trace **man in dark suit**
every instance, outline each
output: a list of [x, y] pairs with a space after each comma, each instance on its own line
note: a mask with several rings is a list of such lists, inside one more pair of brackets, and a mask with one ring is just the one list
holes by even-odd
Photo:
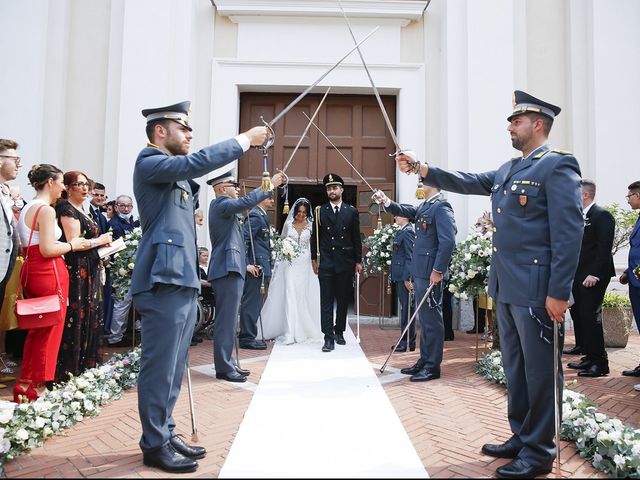
[[263, 350], [268, 346], [262, 341], [256, 340], [257, 330], [257, 324], [263, 302], [262, 302], [261, 285], [267, 289], [271, 276], [270, 226], [267, 211], [274, 203], [273, 196], [264, 200], [250, 211], [242, 226], [247, 256], [247, 274], [245, 278], [243, 295], [241, 300], [240, 317], [239, 347], [244, 349]]
[[102, 234], [107, 232], [109, 227], [107, 217], [101, 212], [107, 198], [106, 193], [106, 189], [104, 185], [96, 181], [91, 192], [90, 207], [90, 212], [93, 219], [97, 224], [100, 229], [100, 233]]
[[486, 444], [481, 448], [485, 455], [514, 459], [496, 470], [499, 478], [530, 478], [550, 472], [555, 455], [554, 436], [554, 411], [562, 405], [554, 405], [554, 388], [558, 388], [562, 399], [562, 368], [557, 373], [558, 384], [554, 385], [554, 355], [560, 356], [562, 351], [562, 335], [556, 352], [553, 347], [553, 321], [560, 322], [560, 333], [567, 308], [578, 261], [584, 226], [580, 196], [580, 169], [577, 161], [571, 153], [551, 149], [547, 142], [554, 118], [560, 113], [560, 108], [521, 91], [514, 91], [513, 111], [508, 119], [512, 146], [523, 153], [492, 171], [481, 173], [452, 172], [422, 163], [402, 154], [395, 157], [401, 171], [419, 173], [427, 184], [458, 193], [491, 196], [493, 226], [491, 267], [489, 277], [489, 294], [497, 303], [497, 317], [503, 365], [507, 382], [509, 424], [513, 434], [506, 443], [498, 445]]
[[[361, 261], [362, 251], [358, 210], [352, 206], [343, 203], [342, 196], [344, 189], [344, 180], [338, 175], [330, 172], [322, 179], [330, 202], [316, 207], [311, 243], [312, 268], [319, 278], [321, 302], [321, 327], [324, 337], [323, 352], [329, 352], [335, 349], [335, 343], [346, 345], [343, 333], [346, 328], [347, 309], [352, 290], [354, 275], [362, 271]], [[333, 314], [334, 301], [337, 305], [335, 323]]]
[[[17, 153], [18, 144], [14, 140], [0, 139], [0, 207], [2, 208], [0, 226], [0, 308], [4, 297], [4, 293], [6, 284], [13, 270], [18, 251], [18, 237], [16, 221], [9, 203], [9, 188], [5, 183], [16, 179], [21, 164], [21, 160]], [[5, 344], [0, 346], [4, 352]]]
[[141, 316], [142, 351], [138, 381], [138, 406], [142, 427], [141, 446], [144, 464], [172, 473], [195, 471], [198, 466], [196, 459], [206, 456], [205, 448], [187, 445], [175, 432], [174, 407], [180, 392], [187, 360], [188, 350], [195, 322], [200, 282], [198, 274], [194, 214], [199, 192], [199, 184], [193, 180], [237, 160], [253, 145], [262, 145], [267, 137], [266, 127], [256, 127], [231, 139], [206, 147], [197, 152], [189, 154], [192, 131], [189, 121], [190, 101], [165, 107], [142, 110], [147, 122], [146, 132], [149, 142], [140, 152], [135, 164], [133, 176], [133, 187], [140, 214], [142, 231], [131, 281], [131, 290], [134, 306]]
[[[399, 312], [401, 331], [405, 331], [409, 318], [409, 307], [410, 291], [414, 290], [411, 280], [410, 268], [415, 240], [415, 231], [413, 226], [409, 219], [399, 215], [395, 215], [395, 223], [400, 227], [394, 239], [393, 245], [392, 262], [390, 276], [395, 285], [395, 289], [400, 305], [400, 312]], [[407, 334], [400, 342], [396, 348], [396, 352], [405, 352], [408, 346], [411, 352], [415, 350], [416, 342], [416, 322], [414, 321], [411, 325]], [[411, 310], [416, 306], [412, 301]], [[402, 205], [409, 207], [411, 205]]]
[[[213, 186], [216, 196], [209, 206], [209, 230], [212, 251], [209, 264], [208, 279], [211, 283], [216, 303], [214, 326], [214, 365], [217, 379], [233, 382], [245, 382], [250, 371], [240, 369], [233, 363], [232, 356], [236, 337], [239, 310], [247, 272], [252, 270], [254, 265], [247, 266], [247, 256], [244, 238], [242, 231], [242, 212], [255, 206], [266, 199], [273, 196], [274, 191], [264, 191], [258, 188], [240, 199], [238, 185], [230, 171], [206, 182]], [[284, 176], [279, 172], [270, 180], [273, 188], [283, 184]]]
[[[628, 259], [628, 267], [620, 277], [620, 283], [629, 285], [629, 295], [636, 324], [640, 330], [640, 279], [634, 273], [634, 269], [640, 265], [640, 218], [638, 218], [629, 238], [630, 245]], [[628, 193], [626, 196], [627, 201], [633, 210], [640, 210], [640, 181], [636, 181], [628, 186]], [[640, 364], [635, 369], [623, 371], [623, 375], [627, 376], [640, 377]]]
[[391, 213], [407, 217], [416, 224], [416, 236], [410, 269], [412, 281], [411, 288], [414, 288], [416, 308], [422, 301], [430, 285], [434, 285], [432, 292], [422, 304], [418, 314], [421, 328], [420, 345], [420, 358], [413, 366], [401, 369], [401, 373], [411, 376], [409, 381], [416, 382], [430, 381], [440, 378], [445, 334], [442, 306], [444, 280], [448, 277], [448, 268], [455, 245], [455, 236], [457, 232], [454, 215], [451, 205], [443, 198], [439, 188], [424, 184], [423, 188], [426, 200], [416, 207], [410, 205], [404, 206], [391, 201], [380, 190], [374, 195]]
[[584, 224], [584, 232], [578, 265], [572, 289], [575, 304], [570, 308], [575, 330], [581, 332], [581, 341], [576, 340], [576, 346], [580, 346], [585, 356], [578, 362], [569, 362], [568, 367], [580, 370], [578, 376], [593, 377], [607, 375], [609, 370], [607, 353], [605, 349], [602, 325], [602, 302], [611, 277], [615, 275], [615, 269], [611, 252], [615, 230], [615, 219], [609, 212], [595, 203], [596, 186], [594, 181], [583, 179], [581, 183]]

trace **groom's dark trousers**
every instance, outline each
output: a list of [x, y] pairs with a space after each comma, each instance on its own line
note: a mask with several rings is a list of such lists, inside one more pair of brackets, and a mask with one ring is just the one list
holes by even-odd
[[[347, 309], [351, 296], [356, 263], [361, 263], [361, 242], [358, 211], [353, 207], [343, 202], [338, 213], [334, 212], [333, 206], [329, 203], [316, 207], [311, 243], [311, 258], [318, 262], [318, 275], [320, 287], [321, 305], [321, 327], [326, 340], [335, 338], [336, 333], [342, 334], [346, 327]], [[337, 304], [336, 320], [334, 329], [333, 312], [334, 300]]]

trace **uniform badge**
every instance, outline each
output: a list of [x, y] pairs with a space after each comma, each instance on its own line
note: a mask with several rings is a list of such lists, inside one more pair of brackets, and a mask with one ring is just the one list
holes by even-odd
[[429, 225], [425, 222], [421, 224], [423, 225], [422, 226], [425, 231], [427, 231], [429, 227]]
[[528, 200], [527, 195], [520, 195], [519, 198], [519, 204], [523, 207], [525, 207], [527, 203]]
[[188, 192], [184, 191], [182, 193], [182, 198], [185, 203], [187, 201], [189, 197]]

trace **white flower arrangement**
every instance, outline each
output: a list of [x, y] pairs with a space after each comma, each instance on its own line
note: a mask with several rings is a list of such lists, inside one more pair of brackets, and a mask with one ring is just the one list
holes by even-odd
[[139, 241], [142, 236], [142, 230], [139, 226], [130, 231], [123, 238], [126, 248], [114, 254], [108, 264], [108, 268], [110, 268], [113, 292], [113, 298], [116, 300], [123, 300], [127, 294], [130, 288], [132, 272], [135, 266], [135, 259], [137, 252]]
[[459, 243], [452, 256], [449, 270], [450, 274], [448, 286], [450, 292], [457, 298], [465, 300], [478, 295], [484, 292], [487, 284], [491, 258], [491, 243], [492, 223], [487, 213], [471, 232], [464, 242]]
[[296, 241], [289, 237], [283, 238], [271, 226], [271, 237], [270, 241], [272, 260], [274, 263], [281, 260], [287, 260], [290, 264], [292, 260], [300, 255], [301, 251], [300, 245]]
[[[590, 460], [594, 468], [598, 469], [606, 473], [611, 477], [629, 477], [636, 478], [640, 477], [640, 431], [624, 423], [618, 419], [611, 419], [604, 414], [597, 411], [592, 402], [582, 394], [563, 388], [563, 395], [561, 429], [560, 435], [563, 440], [574, 441], [581, 457]], [[502, 367], [501, 356], [500, 352], [494, 352], [482, 356], [475, 370], [494, 383], [506, 385], [506, 381]]]
[[135, 386], [140, 366], [140, 349], [137, 348], [128, 353], [115, 355], [106, 363], [100, 366], [86, 371], [78, 377], [73, 377], [66, 383], [58, 385], [33, 402], [17, 404], [6, 400], [0, 400], [0, 474], [3, 464], [17, 456], [22, 455], [43, 444], [45, 439], [53, 435], [62, 434], [64, 430], [87, 417], [95, 417], [109, 400], [121, 398], [123, 391]]
[[396, 234], [400, 228], [397, 224], [388, 224], [379, 229], [374, 230], [373, 234], [365, 238], [363, 242], [368, 250], [365, 256], [367, 271], [373, 274], [385, 273], [389, 273], [391, 265], [391, 260], [393, 252], [393, 244]]

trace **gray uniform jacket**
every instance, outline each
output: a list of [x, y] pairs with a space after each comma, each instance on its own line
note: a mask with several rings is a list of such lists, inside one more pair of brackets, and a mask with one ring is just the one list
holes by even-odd
[[238, 272], [244, 280], [246, 272], [246, 249], [240, 220], [242, 211], [254, 207], [274, 193], [256, 189], [245, 196], [237, 199], [224, 195], [219, 196], [211, 202], [209, 210], [209, 230], [212, 246], [207, 280], [212, 281], [226, 276], [231, 272]]
[[448, 191], [466, 194], [491, 195], [492, 212], [494, 224], [492, 255], [489, 279], [489, 295], [500, 302], [529, 307], [544, 307], [547, 296], [561, 300], [569, 299], [580, 250], [584, 226], [580, 194], [580, 168], [574, 156], [568, 153], [550, 150], [546, 144], [530, 154], [527, 159], [516, 158], [504, 164], [497, 170], [476, 174], [447, 171], [431, 166], [424, 182]]
[[134, 192], [140, 215], [140, 220], [143, 233], [138, 249], [135, 268], [132, 275], [131, 290], [132, 295], [153, 289], [155, 283], [170, 284], [200, 289], [198, 270], [194, 215], [194, 208], [197, 201], [198, 183], [188, 180], [205, 175], [215, 169], [219, 168], [242, 156], [244, 152], [237, 140], [230, 139], [205, 148], [190, 155], [171, 157], [155, 147], [146, 147], [140, 153], [136, 162], [133, 179]]
[[389, 212], [409, 219], [415, 222], [416, 236], [410, 268], [411, 278], [429, 279], [433, 269], [447, 275], [448, 267], [455, 244], [455, 236], [457, 232], [453, 210], [449, 202], [442, 200], [441, 196], [437, 196], [429, 201], [425, 201], [417, 207], [405, 206], [392, 202], [388, 208]]
[[[260, 265], [265, 277], [271, 277], [271, 259], [270, 236], [270, 226], [268, 216], [262, 208], [255, 206], [249, 213], [248, 222], [246, 218], [243, 224], [243, 232], [247, 254], [246, 263]], [[255, 252], [255, 262], [253, 257]]]
[[406, 281], [410, 279], [410, 266], [412, 259], [415, 240], [416, 235], [412, 224], [408, 223], [401, 228], [396, 234], [393, 244], [392, 262], [391, 269], [391, 280], [395, 282], [398, 281]]

